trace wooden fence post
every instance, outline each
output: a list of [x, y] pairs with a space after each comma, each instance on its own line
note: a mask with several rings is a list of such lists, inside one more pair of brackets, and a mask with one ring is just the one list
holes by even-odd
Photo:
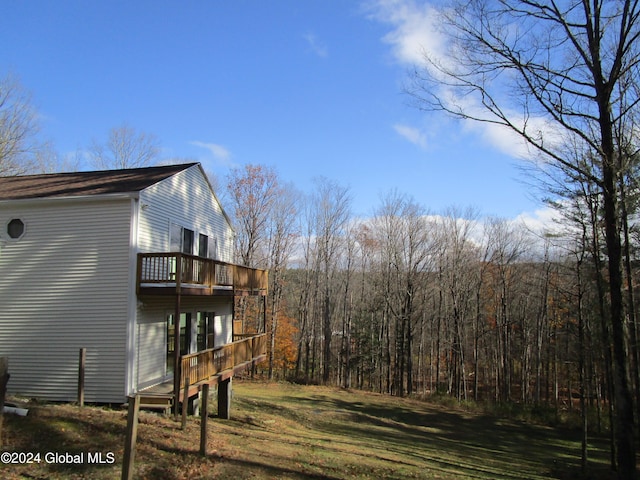
[[8, 357], [0, 357], [0, 447], [4, 446], [3, 445], [3, 411], [5, 402], [6, 390], [7, 385], [10, 376], [8, 372]]
[[80, 407], [84, 407], [84, 392], [85, 374], [86, 352], [86, 348], [80, 348], [79, 353], [78, 383], [78, 403]]
[[205, 383], [202, 388], [201, 397], [201, 421], [200, 444], [200, 454], [206, 457], [207, 439], [207, 432], [208, 410], [208, 406], [210, 386], [209, 383]]
[[138, 395], [128, 396], [128, 407], [127, 424], [125, 444], [121, 480], [131, 480], [133, 477], [134, 466], [135, 448], [137, 437], [138, 415], [140, 402], [140, 398]]

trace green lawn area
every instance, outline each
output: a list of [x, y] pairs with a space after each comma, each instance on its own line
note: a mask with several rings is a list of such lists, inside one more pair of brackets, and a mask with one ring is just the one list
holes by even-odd
[[[171, 417], [141, 411], [136, 454], [136, 478], [161, 479], [231, 478], [244, 479], [382, 479], [565, 479], [580, 478], [580, 432], [526, 424], [416, 400], [324, 387], [244, 381], [235, 379], [231, 420], [210, 419], [207, 458], [198, 455], [200, 428], [198, 418], [190, 418], [185, 431]], [[5, 416], [3, 451], [26, 452], [90, 453], [113, 454], [114, 464], [52, 464], [43, 461], [26, 465], [0, 464], [0, 478], [109, 479], [120, 477], [126, 420], [126, 411], [95, 407], [78, 408], [72, 405], [41, 405], [32, 405], [28, 417]], [[589, 479], [609, 478], [607, 443], [601, 439], [590, 445]]]

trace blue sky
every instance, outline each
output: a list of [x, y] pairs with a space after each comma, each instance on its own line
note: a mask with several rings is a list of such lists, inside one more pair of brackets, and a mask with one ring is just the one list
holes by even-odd
[[163, 147], [162, 155], [198, 161], [222, 179], [232, 167], [258, 163], [274, 166], [282, 179], [309, 193], [314, 177], [323, 176], [351, 188], [355, 215], [369, 216], [380, 203], [380, 196], [395, 189], [410, 196], [436, 214], [451, 206], [476, 207], [482, 214], [513, 218], [540, 208], [522, 183], [517, 150], [507, 138], [478, 126], [465, 125], [435, 113], [424, 113], [411, 106], [403, 90], [409, 68], [429, 39], [430, 6], [413, 0], [384, 0], [364, 3], [335, 0], [215, 1], [85, 1], [3, 0], [0, 21], [0, 77], [12, 72], [31, 93], [42, 122], [43, 134], [63, 156], [87, 147], [93, 140], [104, 141], [110, 129], [125, 124], [158, 137]]

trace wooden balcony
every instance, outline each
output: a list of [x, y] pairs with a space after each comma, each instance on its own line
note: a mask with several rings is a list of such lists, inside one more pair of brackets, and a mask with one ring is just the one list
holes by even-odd
[[215, 385], [252, 366], [265, 360], [267, 352], [267, 335], [263, 334], [253, 334], [235, 335], [232, 343], [186, 355], [181, 356], [179, 360], [180, 368], [180, 389], [176, 391], [178, 387], [174, 379], [144, 389], [139, 392], [141, 396], [143, 405], [148, 408], [161, 407], [167, 409], [176, 397], [179, 403], [183, 402], [186, 394], [187, 398], [196, 395], [203, 384]]
[[242, 337], [241, 339], [225, 345], [187, 355], [181, 356], [181, 389], [188, 383], [191, 386], [205, 382], [211, 382], [219, 379], [223, 380], [231, 376], [238, 371], [260, 362], [266, 358], [267, 346], [266, 334], [249, 334], [235, 337]]
[[266, 295], [268, 286], [268, 271], [246, 267], [197, 256], [180, 253], [139, 253], [137, 259], [137, 294], [142, 295], [183, 294], [192, 295]]

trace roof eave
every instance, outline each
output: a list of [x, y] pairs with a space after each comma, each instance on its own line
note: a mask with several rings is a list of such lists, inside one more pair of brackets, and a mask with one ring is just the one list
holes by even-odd
[[51, 203], [80, 202], [114, 200], [137, 199], [139, 198], [139, 191], [132, 192], [123, 192], [103, 194], [95, 194], [87, 195], [42, 197], [20, 198], [0, 200], [0, 206], [5, 206], [9, 204], [14, 204], [27, 205], [31, 203]]

